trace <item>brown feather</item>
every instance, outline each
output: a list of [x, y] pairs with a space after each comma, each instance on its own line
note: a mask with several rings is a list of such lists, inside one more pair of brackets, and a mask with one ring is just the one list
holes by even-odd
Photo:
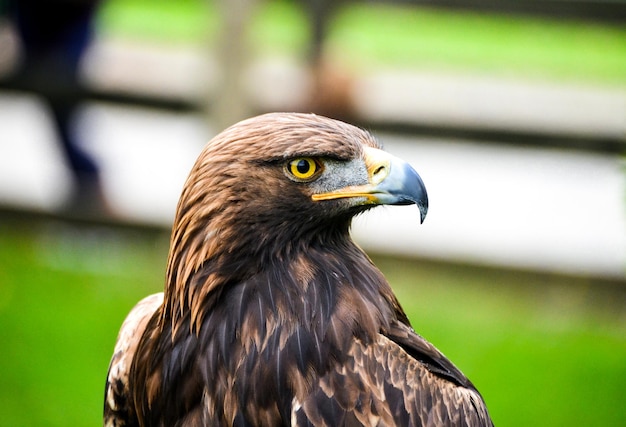
[[104, 426], [111, 427], [132, 426], [125, 421], [133, 418], [134, 409], [128, 399], [130, 395], [129, 372], [140, 339], [150, 319], [163, 302], [163, 293], [158, 293], [145, 298], [138, 303], [127, 316], [123, 323], [118, 336], [107, 376], [104, 407]]
[[365, 147], [381, 148], [371, 134], [342, 122], [307, 114], [267, 114], [234, 125], [209, 142], [193, 167], [179, 201], [171, 239], [163, 304], [154, 299], [142, 320], [124, 324], [119, 337], [133, 335], [133, 345], [117, 344], [112, 366], [124, 360], [119, 391], [107, 385], [104, 420], [110, 425], [168, 426], [287, 425], [428, 425], [491, 426], [484, 402], [469, 380], [433, 346], [414, 332], [385, 278], [349, 236], [350, 218], [368, 208], [343, 200], [312, 201], [316, 183], [295, 182], [285, 176], [284, 165], [291, 159], [304, 156], [322, 159], [329, 164], [352, 169], [335, 179], [351, 182], [367, 172], [363, 160]]

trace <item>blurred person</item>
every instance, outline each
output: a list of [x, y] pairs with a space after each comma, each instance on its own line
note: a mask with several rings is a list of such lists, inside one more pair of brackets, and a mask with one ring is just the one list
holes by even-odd
[[94, 17], [101, 1], [95, 0], [8, 0], [6, 7], [8, 15], [14, 26], [21, 43], [19, 63], [16, 71], [11, 79], [14, 87], [40, 95], [50, 107], [53, 121], [66, 159], [73, 175], [74, 191], [66, 206], [67, 213], [73, 216], [93, 216], [102, 214], [105, 206], [101, 185], [98, 164], [79, 146], [72, 124], [73, 115], [81, 100], [81, 86], [79, 76], [80, 62], [92, 39]]

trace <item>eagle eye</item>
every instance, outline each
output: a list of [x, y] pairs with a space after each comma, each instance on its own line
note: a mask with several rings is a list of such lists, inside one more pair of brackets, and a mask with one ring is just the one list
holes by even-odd
[[285, 170], [290, 178], [296, 181], [307, 182], [314, 180], [322, 171], [323, 167], [319, 161], [315, 159], [307, 157], [292, 159], [285, 165]]

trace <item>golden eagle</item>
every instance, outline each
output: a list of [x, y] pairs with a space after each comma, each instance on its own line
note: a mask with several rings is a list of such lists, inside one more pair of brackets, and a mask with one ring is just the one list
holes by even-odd
[[346, 123], [311, 114], [272, 113], [245, 120], [225, 130], [206, 145], [188, 177], [178, 205], [172, 233], [164, 293], [145, 298], [130, 312], [121, 329], [107, 376], [103, 420], [106, 426], [393, 426], [492, 426], [484, 401], [470, 381], [432, 345], [415, 333], [385, 278], [348, 235], [352, 217], [379, 204], [417, 204], [423, 221], [428, 205], [426, 191], [420, 176], [405, 162], [382, 151], [378, 142], [367, 132]]

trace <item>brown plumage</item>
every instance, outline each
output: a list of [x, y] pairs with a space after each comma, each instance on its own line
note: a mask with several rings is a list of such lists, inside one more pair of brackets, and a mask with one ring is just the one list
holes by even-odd
[[349, 236], [351, 217], [378, 204], [417, 204], [423, 219], [427, 209], [426, 193], [421, 179], [409, 165], [385, 153], [369, 133], [347, 124], [319, 116], [302, 114], [267, 114], [235, 124], [208, 143], [193, 168], [183, 190], [173, 228], [164, 293], [146, 298], [131, 312], [122, 326], [107, 378], [104, 415], [106, 426], [254, 426], [423, 425], [488, 426], [492, 424], [481, 396], [467, 378], [433, 346], [414, 332], [385, 278]]

